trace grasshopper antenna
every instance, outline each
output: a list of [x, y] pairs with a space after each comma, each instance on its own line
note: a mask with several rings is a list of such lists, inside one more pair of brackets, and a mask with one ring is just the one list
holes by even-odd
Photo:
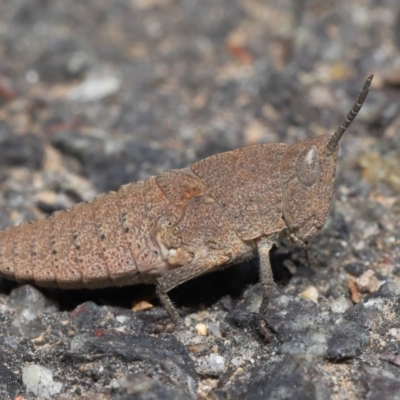
[[357, 115], [361, 108], [368, 94], [371, 83], [374, 75], [372, 73], [367, 79], [364, 84], [363, 88], [359, 94], [351, 109], [343, 120], [340, 125], [332, 136], [330, 140], [325, 149], [325, 155], [330, 156], [338, 145], [340, 139], [352, 122]]

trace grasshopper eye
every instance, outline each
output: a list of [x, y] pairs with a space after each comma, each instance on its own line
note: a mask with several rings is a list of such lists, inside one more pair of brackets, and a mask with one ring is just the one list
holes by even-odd
[[307, 186], [312, 186], [317, 180], [319, 176], [320, 172], [320, 164], [318, 152], [317, 148], [314, 145], [310, 148], [304, 149], [298, 156], [296, 163], [296, 173], [298, 180], [302, 183]]

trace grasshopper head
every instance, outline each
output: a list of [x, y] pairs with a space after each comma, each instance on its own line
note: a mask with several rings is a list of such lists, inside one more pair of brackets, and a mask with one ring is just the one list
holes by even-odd
[[280, 173], [283, 209], [283, 217], [291, 236], [303, 242], [316, 235], [321, 230], [328, 216], [334, 189], [334, 183], [339, 141], [343, 134], [356, 116], [366, 97], [374, 75], [370, 75], [366, 81], [352, 108], [333, 135], [324, 135], [297, 143], [289, 147], [282, 158], [280, 166]]
[[289, 147], [281, 161], [280, 172], [283, 207], [283, 217], [291, 235], [303, 242], [318, 233], [327, 220], [333, 194], [336, 165], [338, 151], [337, 147], [329, 156], [325, 156], [325, 150], [331, 138], [330, 134], [317, 137], [297, 143]]

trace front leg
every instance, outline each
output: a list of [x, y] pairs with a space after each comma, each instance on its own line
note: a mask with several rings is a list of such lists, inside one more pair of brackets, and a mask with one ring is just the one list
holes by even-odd
[[269, 303], [272, 291], [273, 283], [273, 276], [270, 261], [269, 253], [274, 243], [270, 239], [262, 238], [257, 244], [260, 263], [260, 278], [263, 290], [263, 295], [261, 304], [259, 309], [258, 320], [258, 327], [259, 331], [268, 343], [272, 339], [271, 332], [270, 328], [267, 326], [266, 317], [268, 310]]
[[185, 282], [203, 274], [218, 265], [218, 261], [208, 258], [206, 259], [195, 261], [188, 265], [183, 267], [179, 267], [169, 272], [157, 279], [156, 286], [156, 292], [162, 304], [168, 313], [174, 324], [179, 323], [180, 318], [178, 313], [167, 293], [174, 288]]
[[[221, 260], [206, 258], [208, 259], [197, 260], [186, 266], [177, 268], [169, 272], [157, 279], [156, 286], [156, 292], [162, 304], [168, 313], [174, 324], [179, 323], [180, 318], [178, 313], [167, 293], [175, 287], [212, 269], [216, 266], [222, 264]], [[260, 261], [260, 278], [263, 289], [263, 298], [259, 309], [257, 326], [259, 331], [266, 341], [271, 341], [271, 331], [268, 327], [266, 321], [266, 316], [273, 285], [273, 277], [269, 257], [269, 253], [274, 243], [271, 240], [263, 238], [257, 244]]]

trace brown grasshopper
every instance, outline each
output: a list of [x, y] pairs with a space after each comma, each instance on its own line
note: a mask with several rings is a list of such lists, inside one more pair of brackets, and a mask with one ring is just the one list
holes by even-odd
[[48, 218], [11, 227], [0, 233], [0, 272], [3, 276], [22, 282], [33, 282], [39, 286], [66, 288], [95, 288], [155, 282], [157, 295], [175, 324], [180, 316], [166, 293], [180, 284], [202, 274], [252, 256], [258, 253], [260, 260], [260, 274], [263, 291], [263, 297], [259, 312], [258, 325], [260, 332], [268, 339], [269, 333], [265, 319], [273, 283], [269, 254], [271, 247], [286, 235], [303, 245], [312, 237], [318, 234], [327, 219], [333, 193], [339, 140], [358, 113], [368, 93], [374, 75], [370, 75], [348, 114], [333, 135], [324, 135], [289, 145], [280, 143], [256, 145], [215, 155], [195, 163], [189, 168], [167, 171], [139, 182], [124, 185], [117, 191], [100, 195], [91, 202], [78, 204], [68, 210], [56, 212]]

